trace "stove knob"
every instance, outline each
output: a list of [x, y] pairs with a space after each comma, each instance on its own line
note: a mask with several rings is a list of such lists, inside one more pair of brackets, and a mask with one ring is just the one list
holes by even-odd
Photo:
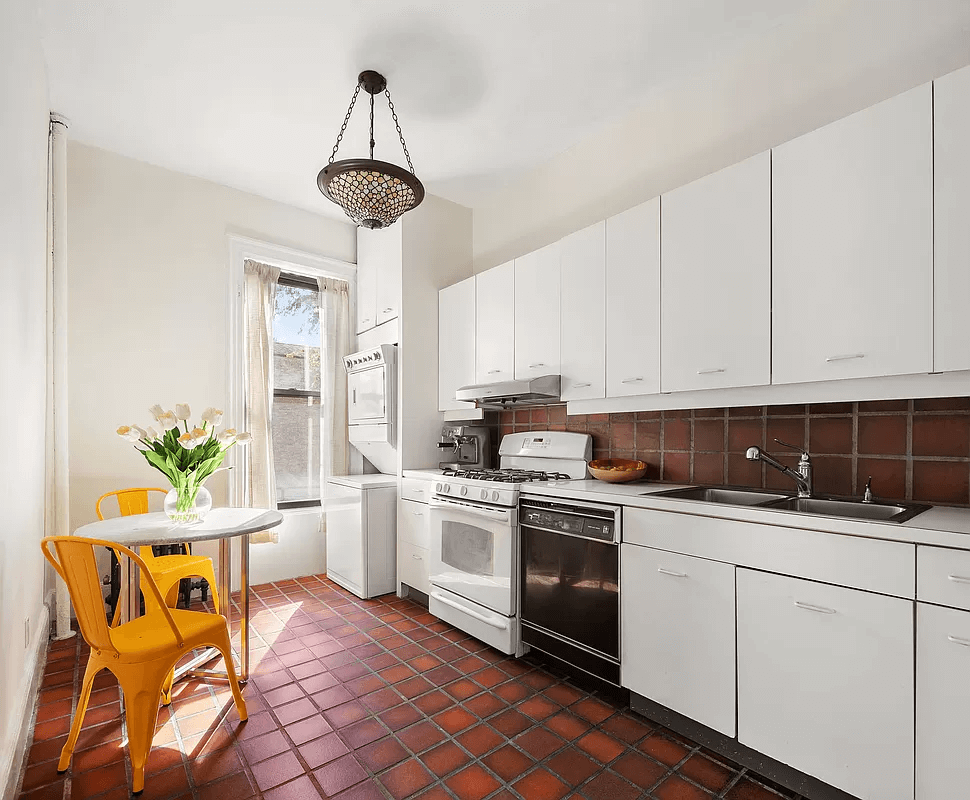
[[442, 485], [441, 483], [437, 483], [435, 487], [435, 490], [439, 492], [442, 490]]
[[488, 496], [488, 491], [484, 489], [482, 490], [481, 491], [481, 499], [483, 500], [487, 500]]
[[462, 486], [460, 489], [460, 493], [463, 497], [464, 496], [466, 495], [468, 490], [466, 486]]
[[446, 493], [450, 493], [451, 489], [450, 485], [446, 483], [443, 487], [443, 491]]
[[499, 492], [497, 491], [493, 491], [492, 494], [492, 500], [496, 503], [499, 499]]

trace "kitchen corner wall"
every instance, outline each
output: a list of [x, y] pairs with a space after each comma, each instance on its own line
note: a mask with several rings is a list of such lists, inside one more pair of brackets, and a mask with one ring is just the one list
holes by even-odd
[[821, 494], [861, 496], [868, 476], [872, 475], [872, 489], [877, 498], [970, 506], [970, 397], [951, 398], [707, 409], [579, 415], [567, 416], [564, 404], [487, 414], [495, 442], [508, 433], [535, 430], [564, 430], [592, 434], [595, 458], [636, 458], [649, 463], [646, 479], [681, 483], [791, 489], [794, 483], [774, 468], [745, 459], [745, 449], [755, 444], [794, 468], [799, 457], [772, 441], [776, 438], [808, 449], [813, 459], [815, 490]]

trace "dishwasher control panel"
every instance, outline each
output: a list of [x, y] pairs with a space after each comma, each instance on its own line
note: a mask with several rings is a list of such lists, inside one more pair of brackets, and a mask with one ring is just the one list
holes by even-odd
[[520, 503], [520, 526], [534, 528], [608, 542], [617, 541], [618, 521], [619, 510], [611, 507], [595, 507], [564, 505], [528, 499]]

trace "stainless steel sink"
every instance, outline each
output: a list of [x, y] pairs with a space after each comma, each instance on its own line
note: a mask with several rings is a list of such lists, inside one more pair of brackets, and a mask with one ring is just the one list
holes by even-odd
[[652, 496], [686, 500], [744, 506], [761, 506], [776, 501], [789, 499], [790, 495], [752, 490], [730, 488], [700, 487], [683, 488], [643, 494]]
[[887, 504], [874, 502], [866, 503], [859, 501], [813, 497], [787, 497], [769, 503], [764, 506], [774, 510], [786, 510], [802, 513], [846, 518], [881, 521], [898, 523], [911, 519], [929, 508], [931, 506], [914, 504]]

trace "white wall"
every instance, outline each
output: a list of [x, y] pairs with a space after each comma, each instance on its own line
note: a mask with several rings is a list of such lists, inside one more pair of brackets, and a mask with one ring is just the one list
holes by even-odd
[[[228, 397], [228, 293], [230, 284], [227, 234], [233, 233], [351, 262], [357, 259], [354, 226], [199, 179], [173, 172], [71, 141], [68, 152], [68, 208], [70, 283], [69, 321], [71, 514], [73, 527], [95, 520], [95, 499], [105, 491], [132, 486], [164, 486], [164, 478], [114, 432], [118, 425], [136, 423], [145, 427], [151, 420], [147, 408], [157, 402], [170, 409], [176, 402], [188, 402], [197, 416], [208, 405], [226, 408]], [[326, 547], [319, 531], [319, 514], [295, 514], [280, 527], [282, 543], [253, 546], [251, 576], [254, 583], [323, 571]], [[216, 506], [227, 502], [227, 483], [223, 472], [208, 483]]]
[[[8, 780], [18, 779], [20, 763], [12, 763], [24, 714], [33, 698], [28, 696], [36, 648], [46, 642], [44, 595], [44, 561], [38, 544], [44, 533], [45, 517], [47, 304], [47, 153], [49, 110], [46, 74], [35, 17], [35, 4], [29, 0], [5, 0], [0, 5], [0, 251], [0, 419], [3, 429], [0, 469], [0, 646], [0, 795], [7, 796]], [[25, 620], [30, 620], [31, 646], [25, 645]]]
[[[781, 28], [753, 42], [734, 59], [655, 93], [643, 107], [620, 118], [615, 124], [548, 161], [473, 208], [474, 265], [476, 273], [533, 250], [613, 214], [953, 70], [970, 62], [967, 40], [970, 6], [965, 0], [935, 0], [931, 3], [879, 3], [829, 2], [817, 4], [807, 16], [810, 24], [801, 29]], [[868, 30], [869, 36], [859, 41], [859, 30]]]

